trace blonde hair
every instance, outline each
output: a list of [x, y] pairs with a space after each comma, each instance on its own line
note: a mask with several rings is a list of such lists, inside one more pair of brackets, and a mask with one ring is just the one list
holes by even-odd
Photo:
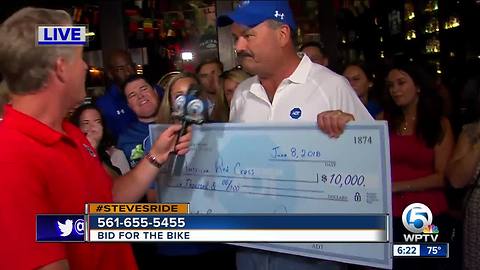
[[164, 89], [164, 94], [160, 106], [157, 116], [157, 123], [166, 124], [173, 123], [173, 119], [171, 118], [172, 106], [171, 101], [170, 103], [171, 97], [171, 89], [174, 84], [181, 79], [187, 78], [191, 78], [195, 80], [198, 85], [199, 83], [197, 77], [193, 73], [185, 72], [180, 72], [172, 77], [168, 82], [166, 87]]
[[228, 79], [235, 81], [236, 83], [240, 83], [250, 77], [250, 75], [246, 72], [240, 69], [233, 69], [228, 71], [227, 71], [222, 74], [222, 78], [225, 80]]
[[72, 21], [71, 17], [66, 11], [27, 7], [18, 11], [8, 18], [0, 27], [0, 72], [3, 76], [11, 93], [16, 94], [25, 94], [39, 89], [46, 83], [49, 73], [54, 69], [56, 62], [59, 57], [63, 57], [69, 59], [73, 56], [74, 48], [65, 46], [36, 46], [36, 40], [37, 26], [42, 25], [71, 25]]
[[179, 71], [172, 71], [162, 76], [156, 84], [164, 89], [166, 89], [171, 79], [175, 77], [177, 74], [182, 73]]
[[215, 106], [212, 112], [211, 120], [214, 122], [229, 122], [230, 107], [225, 97], [224, 82], [227, 78], [239, 84], [246, 79], [250, 77], [248, 73], [240, 69], [233, 69], [223, 73], [221, 76], [222, 79], [219, 90], [216, 96]]

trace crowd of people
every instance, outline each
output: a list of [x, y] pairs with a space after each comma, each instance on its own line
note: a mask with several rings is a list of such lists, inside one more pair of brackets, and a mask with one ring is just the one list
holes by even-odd
[[[263, 251], [214, 245], [134, 245], [135, 257], [128, 244], [37, 244], [34, 238], [36, 213], [81, 213], [86, 202], [156, 202], [156, 192], [151, 188], [160, 166], [171, 152], [186, 154], [192, 133], [185, 134], [175, 146], [180, 126], [172, 115], [178, 96], [185, 95], [191, 87], [197, 87], [206, 105], [207, 122], [235, 122], [239, 123], [305, 121], [315, 122], [322, 131], [334, 138], [341, 136], [346, 124], [351, 121], [386, 120], [388, 124], [392, 174], [393, 232], [395, 241], [403, 242], [402, 212], [410, 203], [423, 203], [432, 210], [434, 223], [441, 229], [440, 241], [448, 242], [464, 252], [453, 253], [450, 260], [394, 260], [395, 269], [480, 269], [480, 234], [475, 231], [480, 225], [480, 191], [478, 182], [480, 177], [480, 115], [472, 116], [475, 121], [464, 126], [456, 139], [439, 85], [432, 74], [420, 63], [396, 58], [384, 71], [385, 77], [376, 76], [367, 63], [355, 62], [346, 65], [341, 75], [329, 70], [329, 58], [320, 42], [310, 42], [297, 46], [294, 41], [296, 25], [287, 1], [252, 2], [218, 18], [218, 27], [230, 25], [235, 44], [239, 67], [224, 71], [224, 65], [217, 59], [206, 59], [197, 66], [195, 73], [180, 70], [169, 73], [156, 84], [135, 73], [134, 64], [128, 51], [116, 50], [109, 53], [105, 67], [109, 82], [103, 95], [86, 102], [84, 85], [87, 66], [83, 60], [81, 47], [35, 47], [35, 29], [38, 24], [73, 24], [67, 12], [36, 8], [25, 8], [15, 13], [0, 25], [0, 104], [3, 110], [0, 125], [0, 182], [2, 186], [0, 194], [0, 227], [5, 234], [1, 252], [0, 269], [152, 269], [153, 264], [216, 269], [350, 269], [346, 264]], [[148, 125], [156, 123], [169, 124], [169, 128], [150, 146]], [[466, 190], [461, 208], [451, 206], [448, 187]], [[301, 108], [300, 115], [293, 118], [290, 110], [294, 107]], [[275, 11], [282, 13], [282, 17], [274, 16]], [[251, 10], [264, 11], [261, 15]]]

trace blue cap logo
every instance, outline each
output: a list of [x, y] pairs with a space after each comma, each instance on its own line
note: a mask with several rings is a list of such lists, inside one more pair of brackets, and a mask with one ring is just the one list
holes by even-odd
[[276, 18], [280, 18], [280, 20], [284, 21], [282, 20], [284, 20], [284, 15], [285, 17], [284, 13], [279, 13], [278, 10], [276, 10], [274, 16]]
[[292, 119], [299, 119], [301, 117], [302, 111], [301, 112], [300, 108], [294, 108], [290, 111], [290, 115]]

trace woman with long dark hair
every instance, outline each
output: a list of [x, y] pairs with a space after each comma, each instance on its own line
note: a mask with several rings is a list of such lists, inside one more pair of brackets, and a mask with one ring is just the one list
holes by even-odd
[[[450, 124], [442, 111], [442, 100], [434, 88], [433, 79], [417, 64], [407, 62], [398, 63], [391, 68], [386, 79], [386, 86], [388, 90], [388, 95], [384, 109], [384, 119], [388, 121], [389, 126], [392, 178], [392, 192], [394, 227], [394, 241], [405, 241], [402, 235], [412, 233], [405, 229], [402, 220], [402, 213], [407, 206], [413, 203], [422, 203], [430, 209], [433, 215], [433, 223], [440, 231], [439, 240], [448, 240], [448, 206], [444, 191], [445, 181], [445, 169], [454, 145], [454, 141]], [[413, 263], [408, 261], [397, 261], [400, 270], [402, 263]]]
[[81, 131], [85, 134], [91, 145], [95, 148], [100, 159], [109, 173], [114, 177], [127, 173], [130, 169], [128, 162], [122, 151], [114, 147], [114, 143], [105, 127], [104, 121], [98, 108], [92, 104], [83, 104], [74, 111], [70, 119], [73, 124], [79, 127]]

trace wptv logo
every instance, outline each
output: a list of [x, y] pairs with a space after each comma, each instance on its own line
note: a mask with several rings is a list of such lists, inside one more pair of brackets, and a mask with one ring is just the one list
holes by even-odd
[[62, 25], [38, 25], [36, 33], [36, 45], [39, 46], [84, 46], [88, 44], [89, 38], [93, 37], [95, 33], [88, 32], [88, 29], [86, 25], [72, 25], [68, 26]]
[[402, 214], [402, 221], [405, 228], [414, 234], [403, 234], [405, 242], [418, 242], [422, 240], [425, 242], [433, 242], [437, 241], [439, 234], [438, 227], [432, 224], [433, 216], [431, 210], [425, 205], [421, 203], [414, 203], [407, 206], [404, 210]]

